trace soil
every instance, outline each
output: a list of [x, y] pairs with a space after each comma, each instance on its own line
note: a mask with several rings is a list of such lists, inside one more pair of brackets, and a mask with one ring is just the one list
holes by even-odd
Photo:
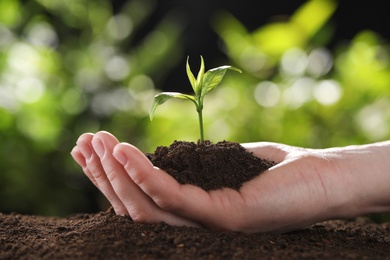
[[[361, 218], [348, 221], [330, 221], [316, 224], [307, 228], [284, 234], [275, 235], [262, 233], [248, 234], [236, 232], [218, 232], [200, 228], [180, 227], [170, 226], [164, 223], [152, 224], [142, 224], [133, 222], [131, 218], [124, 216], [117, 216], [111, 210], [94, 214], [78, 214], [64, 218], [0, 213], [0, 259], [287, 259], [325, 259], [390, 259], [390, 223], [376, 224], [365, 218]], [[197, 143], [175, 142], [169, 147], [160, 147], [147, 157], [157, 166], [167, 171], [180, 182], [195, 184], [207, 190], [230, 187], [238, 190], [242, 183], [251, 179], [275, 163], [257, 158], [246, 152], [239, 144], [224, 142], [214, 144], [207, 142], [203, 144]]]
[[156, 151], [152, 154], [147, 154], [147, 156], [154, 165], [164, 170], [182, 184], [194, 184], [206, 190], [213, 190], [228, 187], [238, 190], [244, 182], [249, 181], [275, 164], [274, 162], [264, 159], [256, 157], [244, 149], [239, 143], [224, 141], [214, 144], [209, 141], [195, 143], [191, 142], [175, 141], [169, 147], [163, 146], [157, 147]]
[[219, 232], [196, 228], [180, 227], [174, 227], [163, 223], [155, 224], [144, 224], [134, 223], [129, 217], [119, 216], [110, 211], [93, 214], [81, 214], [63, 218], [59, 218], [13, 214], [0, 214], [0, 259], [303, 259], [390, 259], [390, 223], [384, 224], [375, 224], [363, 218], [350, 221], [331, 221], [320, 223], [298, 231], [279, 235], [261, 234], [247, 234], [235, 232]]

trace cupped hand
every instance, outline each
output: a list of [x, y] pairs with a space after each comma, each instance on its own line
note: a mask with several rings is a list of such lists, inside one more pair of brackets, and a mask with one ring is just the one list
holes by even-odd
[[248, 232], [282, 232], [303, 227], [328, 218], [330, 209], [334, 210], [342, 201], [334, 204], [329, 188], [330, 182], [323, 177], [326, 171], [333, 171], [328, 158], [311, 150], [270, 143], [262, 143], [244, 144], [245, 148], [256, 156], [274, 161], [278, 164], [243, 185], [239, 191], [227, 188], [218, 190], [206, 191], [194, 185], [181, 185], [169, 175], [161, 170], [151, 166], [147, 158], [135, 147], [129, 144], [122, 143], [115, 146], [112, 154], [122, 165], [136, 186], [162, 210], [184, 218], [192, 220], [208, 228], [219, 230], [230, 230]]

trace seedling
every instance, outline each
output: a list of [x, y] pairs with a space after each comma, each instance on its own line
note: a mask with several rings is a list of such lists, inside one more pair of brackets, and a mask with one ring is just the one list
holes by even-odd
[[191, 71], [189, 63], [189, 57], [187, 57], [186, 68], [187, 75], [192, 87], [194, 91], [194, 95], [183, 94], [176, 92], [165, 92], [158, 94], [154, 97], [153, 103], [150, 112], [150, 120], [152, 120], [157, 107], [172, 98], [177, 98], [190, 100], [195, 104], [198, 115], [200, 131], [200, 141], [204, 143], [204, 138], [203, 117], [202, 113], [203, 107], [203, 102], [205, 95], [218, 85], [222, 80], [227, 70], [233, 70], [241, 73], [241, 70], [228, 65], [223, 66], [215, 68], [208, 70], [205, 74], [205, 69], [203, 57], [200, 56], [201, 60], [200, 69], [196, 79]]

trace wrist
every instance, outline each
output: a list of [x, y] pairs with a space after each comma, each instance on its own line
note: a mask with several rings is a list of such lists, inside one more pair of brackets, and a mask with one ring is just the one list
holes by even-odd
[[336, 190], [333, 195], [333, 204], [335, 217], [341, 217], [345, 218], [358, 216], [370, 213], [385, 212], [390, 211], [390, 141], [372, 144], [328, 149], [324, 150], [336, 164], [335, 170], [331, 172], [332, 184]]

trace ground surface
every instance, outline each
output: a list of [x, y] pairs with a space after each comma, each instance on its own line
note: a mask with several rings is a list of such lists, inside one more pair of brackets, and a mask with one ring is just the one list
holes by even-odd
[[157, 224], [136, 224], [130, 218], [115, 215], [111, 212], [102, 212], [95, 214], [81, 214], [66, 218], [55, 218], [14, 214], [0, 214], [0, 259], [300, 259], [304, 258], [315, 259], [323, 258], [328, 259], [390, 259], [390, 224], [375, 224], [363, 219], [352, 221], [333, 221], [317, 224], [302, 230], [280, 235], [258, 234], [247, 234], [231, 232], [217, 232], [201, 229], [169, 226], [163, 223]]

